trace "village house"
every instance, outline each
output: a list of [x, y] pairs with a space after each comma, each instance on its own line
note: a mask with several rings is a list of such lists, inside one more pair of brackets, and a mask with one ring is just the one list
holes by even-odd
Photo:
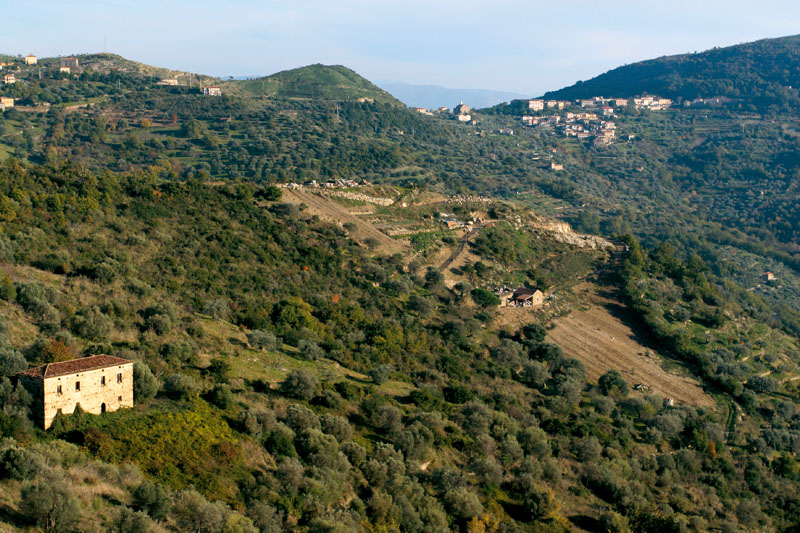
[[604, 116], [612, 116], [614, 113], [614, 109], [611, 107], [607, 106], [603, 106], [601, 109], [601, 114]]
[[29, 54], [27, 57], [26, 55], [23, 62], [27, 65], [33, 66], [31, 65], [36, 65], [38, 60], [37, 56], [33, 54]]
[[79, 62], [77, 58], [73, 57], [64, 57], [66, 58], [61, 58], [60, 62], [60, 66], [63, 67], [68, 67], [76, 69], [79, 67]]
[[3, 83], [6, 84], [12, 84], [17, 82], [17, 80], [14, 74], [10, 73], [3, 76]]
[[527, 102], [528, 109], [535, 111], [540, 111], [544, 109], [545, 103], [543, 100], [535, 99], [528, 99]]
[[374, 99], [369, 97], [359, 97], [357, 100], [358, 103], [367, 103], [372, 104], [374, 103]]
[[71, 72], [71, 68], [67, 66], [63, 66], [59, 67], [59, 73], [68, 74], [72, 73]]
[[45, 429], [49, 428], [57, 414], [72, 414], [79, 404], [83, 411], [93, 414], [99, 414], [133, 406], [133, 361], [105, 355], [95, 355], [62, 362], [52, 363], [23, 371], [17, 375], [19, 381], [33, 398], [32, 409], [37, 422]]
[[451, 110], [447, 107], [440, 107], [437, 109], [437, 113], [449, 113], [450, 111]]
[[520, 287], [514, 291], [512, 296], [508, 301], [508, 306], [517, 307], [530, 307], [540, 305], [544, 302], [544, 294], [539, 290], [530, 288]]
[[210, 87], [203, 87], [202, 91], [204, 96], [220, 96], [222, 95], [222, 91], [220, 87], [212, 86], [208, 86]]
[[615, 99], [611, 99], [611, 102], [614, 106], [619, 107], [623, 107], [628, 105], [628, 100], [625, 98], [613, 98]]
[[467, 114], [458, 114], [457, 116], [457, 120], [461, 122], [471, 122], [472, 118], [471, 115]]
[[777, 280], [777, 278], [772, 272], [768, 271], [764, 273], [764, 278], [766, 282], [775, 281]]
[[0, 97], [0, 111], [3, 111], [10, 108], [14, 107], [14, 98], [8, 97]]
[[551, 170], [558, 171], [562, 171], [564, 167], [563, 168], [563, 164], [555, 163], [556, 162], [551, 162], [551, 167], [550, 165]]

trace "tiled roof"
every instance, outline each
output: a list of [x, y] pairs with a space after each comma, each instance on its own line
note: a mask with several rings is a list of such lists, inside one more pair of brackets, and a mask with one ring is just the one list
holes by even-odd
[[87, 357], [80, 358], [62, 362], [52, 363], [42, 366], [29, 369], [18, 374], [40, 379], [72, 374], [86, 371], [132, 363], [132, 361], [116, 357], [105, 355], [95, 355]]

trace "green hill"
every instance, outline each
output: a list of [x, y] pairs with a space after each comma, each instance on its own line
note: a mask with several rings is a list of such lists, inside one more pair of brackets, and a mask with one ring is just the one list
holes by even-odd
[[328, 100], [340, 100], [349, 101], [361, 98], [368, 98], [378, 102], [396, 105], [404, 105], [391, 95], [350, 69], [340, 65], [329, 65], [315, 64], [299, 68], [285, 71], [268, 76], [251, 80], [228, 82], [228, 86], [238, 88], [249, 94], [289, 98], [306, 98]]
[[580, 81], [569, 87], [546, 93], [545, 98], [562, 99], [588, 98], [596, 95], [627, 97], [639, 94], [652, 93], [676, 99], [690, 99], [715, 96], [742, 98], [757, 104], [773, 104], [781, 102], [795, 102], [798, 98], [796, 87], [800, 86], [800, 35], [774, 39], [768, 39], [722, 48], [716, 48], [699, 53], [668, 56], [623, 66], [586, 81]]

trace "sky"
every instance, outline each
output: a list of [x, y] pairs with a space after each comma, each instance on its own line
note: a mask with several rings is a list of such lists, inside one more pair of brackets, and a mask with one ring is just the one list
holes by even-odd
[[325, 0], [158, 0], [2, 0], [4, 16], [0, 38], [0, 53], [47, 56], [100, 52], [104, 50], [155, 66], [219, 76], [259, 76], [314, 63], [344, 64], [371, 80], [510, 91], [535, 96], [595, 76], [618, 66], [659, 56], [699, 51], [761, 39], [800, 33], [800, 2], [796, 0], [671, 0], [667, 2], [616, 0], [563, 0], [559, 2], [532, 0]]

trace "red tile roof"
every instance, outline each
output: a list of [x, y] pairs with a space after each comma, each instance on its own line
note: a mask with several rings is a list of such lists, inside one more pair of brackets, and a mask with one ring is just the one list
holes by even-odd
[[105, 355], [95, 355], [87, 357], [80, 358], [62, 362], [52, 363], [42, 366], [29, 369], [18, 374], [40, 379], [72, 374], [86, 371], [132, 363], [132, 361], [116, 357]]

